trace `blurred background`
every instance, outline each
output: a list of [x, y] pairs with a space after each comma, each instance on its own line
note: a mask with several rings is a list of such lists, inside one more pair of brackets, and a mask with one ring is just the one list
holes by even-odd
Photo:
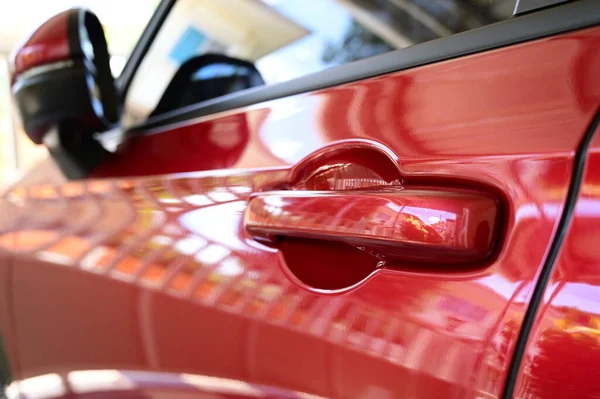
[[[267, 84], [282, 82], [330, 67], [472, 29], [508, 18], [512, 15], [516, 0], [218, 0], [178, 0], [138, 71], [126, 98], [122, 124], [127, 127], [143, 121], [150, 115], [179, 66], [194, 55], [209, 52], [220, 53], [251, 61], [256, 65]], [[6, 186], [47, 154], [42, 146], [33, 146], [22, 131], [19, 118], [11, 102], [9, 70], [10, 53], [40, 24], [57, 13], [74, 6], [85, 6], [95, 13], [103, 24], [111, 56], [111, 68], [115, 77], [119, 75], [129, 55], [157, 5], [159, 0], [17, 0], [3, 2], [0, 6], [0, 187]]]

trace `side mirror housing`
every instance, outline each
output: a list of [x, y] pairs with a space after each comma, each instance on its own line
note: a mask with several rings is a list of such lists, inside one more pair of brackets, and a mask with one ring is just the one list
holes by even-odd
[[[14, 53], [11, 61], [11, 88], [27, 135], [35, 144], [46, 143], [61, 167], [68, 177], [77, 177], [85, 172], [87, 162], [91, 168], [97, 157], [102, 156], [104, 149], [93, 139], [93, 133], [108, 130], [119, 121], [119, 107], [116, 90], [109, 63], [110, 59], [103, 29], [97, 17], [91, 12], [82, 8], [73, 8], [54, 16], [41, 25]], [[72, 157], [85, 159], [78, 160]]]

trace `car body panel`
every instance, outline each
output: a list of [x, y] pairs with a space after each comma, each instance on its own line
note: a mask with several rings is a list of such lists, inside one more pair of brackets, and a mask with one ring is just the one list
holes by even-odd
[[[518, 156], [530, 154], [555, 154], [574, 150], [596, 109], [598, 92], [598, 28], [591, 28], [579, 31], [411, 69], [305, 94], [288, 97], [214, 115], [166, 124], [148, 131], [129, 134], [119, 148], [116, 156], [107, 160], [92, 173], [92, 177], [109, 177], [147, 175], [217, 169], [292, 165], [327, 144], [345, 139], [364, 138], [381, 142], [397, 153], [404, 172], [420, 171], [420, 164], [439, 159], [449, 168], [462, 168], [447, 161], [495, 156]], [[438, 169], [434, 173], [454, 173]]]
[[597, 378], [596, 366], [600, 360], [600, 281], [600, 250], [599, 246], [600, 198], [598, 183], [600, 176], [600, 132], [596, 132], [589, 148], [582, 184], [571, 222], [541, 302], [524, 355], [515, 391], [517, 397], [536, 397], [553, 398], [576, 397], [581, 398], [597, 396], [600, 385]]
[[[161, 129], [125, 142], [118, 158], [96, 170], [95, 177], [112, 177], [53, 186], [13, 187], [1, 200], [6, 217], [0, 243], [15, 261], [2, 266], [9, 269], [14, 328], [19, 359], [14, 370], [17, 379], [102, 369], [181, 373], [215, 377], [329, 397], [498, 397], [502, 392], [523, 317], [555, 233], [571, 181], [575, 153], [600, 103], [600, 28], [592, 28], [266, 103]], [[503, 233], [497, 254], [486, 263], [469, 268], [432, 268], [422, 263], [379, 269], [343, 292], [312, 290], [291, 277], [290, 259], [281, 250], [252, 241], [241, 220], [250, 194], [294, 181], [293, 167], [328, 144], [333, 148], [357, 137], [387, 148], [405, 184], [456, 185], [492, 191], [504, 200]], [[344, 255], [332, 245], [297, 242], [287, 249], [307, 267]], [[339, 258], [337, 273], [345, 273], [343, 266], [362, 261], [363, 252], [352, 249], [350, 256]], [[176, 172], [180, 174], [136, 178], [119, 176]], [[220, 171], [211, 168], [257, 168]]]

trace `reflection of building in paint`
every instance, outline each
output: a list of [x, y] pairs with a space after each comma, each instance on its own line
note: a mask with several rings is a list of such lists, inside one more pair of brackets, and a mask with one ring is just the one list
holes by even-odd
[[208, 52], [222, 52], [225, 50], [224, 46], [215, 41], [210, 39], [195, 26], [188, 26], [181, 35], [171, 50], [168, 56], [170, 60], [180, 65], [188, 59], [196, 54]]
[[[50, 186], [12, 192], [1, 205], [14, 204], [10, 214], [33, 206], [37, 212], [23, 212], [24, 220], [15, 219], [20, 236], [16, 256], [24, 252], [35, 259], [77, 269], [77, 275], [89, 282], [116, 280], [119, 287], [131, 287], [142, 297], [153, 295], [147, 310], [155, 321], [145, 333], [155, 336], [154, 349], [166, 357], [172, 356], [172, 333], [196, 336], [203, 333], [206, 339], [195, 339], [192, 350], [206, 352], [219, 340], [202, 321], [217, 315], [229, 325], [213, 331], [218, 334], [226, 334], [239, 319], [256, 329], [258, 336], [294, 333], [300, 339], [325, 344], [336, 357], [353, 356], [400, 374], [419, 368], [427, 377], [444, 382], [468, 381], [472, 369], [464, 365], [479, 365], [488, 369], [490, 377], [503, 367], [502, 358], [491, 356], [498, 346], [487, 344], [485, 334], [498, 317], [496, 311], [506, 303], [506, 298], [483, 284], [466, 289], [433, 280], [429, 289], [421, 276], [417, 285], [409, 276], [401, 283], [372, 281], [361, 290], [326, 300], [321, 296], [295, 287], [281, 271], [275, 253], [249, 244], [239, 230], [241, 213], [251, 192], [263, 181], [273, 180], [278, 170], [253, 174], [225, 174], [208, 177], [182, 177], [169, 180], [151, 179], [134, 182], [126, 181], [69, 183], [58, 190]], [[248, 341], [255, 352], [237, 351], [228, 358], [231, 364], [248, 364], [247, 357], [270, 350], [259, 346], [261, 341]], [[171, 313], [189, 310], [184, 329], [159, 320]], [[96, 322], [112, 313], [87, 315], [74, 300], [66, 305], [78, 307], [84, 324], [89, 317]], [[114, 312], [123, 312], [128, 320], [137, 313], [124, 305]], [[73, 216], [65, 219], [59, 211], [66, 202]], [[13, 241], [8, 233], [4, 233], [0, 244], [9, 247]], [[326, 361], [316, 352], [308, 359], [322, 365]], [[139, 343], [139, 336], [122, 336], [123, 342]], [[343, 371], [347, 366], [342, 362], [331, 366]], [[207, 368], [202, 356], [193, 360]], [[102, 347], [105, 342], [101, 339], [94, 344]], [[251, 359], [260, 368], [261, 359]], [[368, 295], [377, 295], [378, 301], [371, 300]], [[170, 306], [158, 306], [167, 300]], [[275, 340], [269, 346], [281, 344]]]

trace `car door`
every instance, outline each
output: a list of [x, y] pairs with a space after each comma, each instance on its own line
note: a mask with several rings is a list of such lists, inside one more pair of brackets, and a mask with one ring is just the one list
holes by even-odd
[[279, 84], [182, 109], [128, 129], [118, 152], [95, 170], [89, 179], [61, 184], [16, 185], [2, 198], [3, 281], [11, 309], [4, 309], [15, 390], [28, 397], [85, 396], [103, 394], [111, 396], [296, 397], [390, 398], [395, 397], [512, 397], [521, 355], [542, 293], [568, 222], [581, 163], [576, 161], [580, 147], [593, 132], [600, 99], [600, 2], [583, 0], [531, 12], [487, 27], [410, 47]]
[[549, 283], [537, 286], [536, 305], [532, 310], [525, 327], [529, 333], [529, 339], [521, 341], [521, 349], [513, 367], [519, 369], [518, 377], [514, 382], [514, 392], [521, 397], [591, 397], [598, 391], [598, 384], [591, 376], [592, 364], [596, 364], [600, 352], [598, 348], [598, 263], [600, 258], [596, 244], [598, 227], [598, 194], [597, 187], [600, 145], [600, 136], [598, 132], [598, 116], [578, 153], [578, 162], [581, 166], [580, 171], [575, 177], [571, 196], [577, 196], [567, 211], [571, 215], [569, 226], [552, 255], [555, 259], [553, 267], [544, 271]]

